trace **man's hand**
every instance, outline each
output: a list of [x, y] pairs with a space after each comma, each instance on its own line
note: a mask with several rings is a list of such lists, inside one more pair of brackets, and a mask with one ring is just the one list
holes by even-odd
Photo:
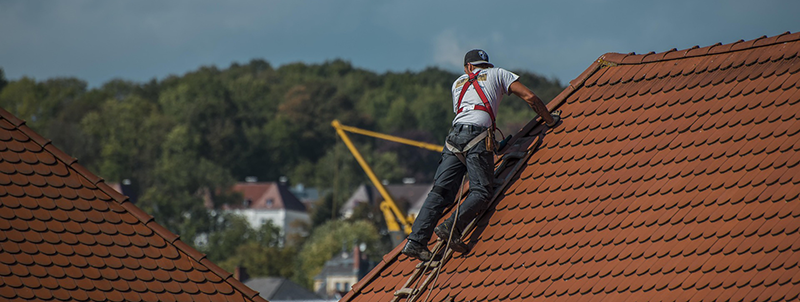
[[560, 119], [561, 110], [556, 110], [550, 113], [553, 119], [553, 122], [551, 123], [546, 123], [547, 126], [552, 128], [553, 127], [557, 125], [559, 123]]
[[556, 110], [552, 112], [548, 112], [546, 105], [529, 89], [518, 81], [514, 81], [509, 87], [509, 90], [514, 94], [523, 99], [534, 111], [538, 115], [543, 117], [544, 115], [549, 113], [554, 121], [551, 123], [545, 122], [548, 127], [554, 127], [559, 123], [561, 111], [560, 110]]

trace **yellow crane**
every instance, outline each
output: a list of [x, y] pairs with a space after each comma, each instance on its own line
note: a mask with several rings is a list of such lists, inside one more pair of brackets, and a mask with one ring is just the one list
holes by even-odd
[[392, 241], [395, 245], [399, 244], [405, 237], [411, 233], [411, 226], [413, 225], [414, 217], [403, 213], [396, 204], [394, 200], [370, 167], [353, 144], [346, 132], [354, 133], [400, 143], [434, 151], [439, 152], [443, 151], [443, 146], [421, 142], [380, 133], [349, 126], [343, 125], [337, 120], [332, 120], [332, 125], [347, 147], [378, 191], [384, 199], [380, 204], [380, 208], [384, 216]]

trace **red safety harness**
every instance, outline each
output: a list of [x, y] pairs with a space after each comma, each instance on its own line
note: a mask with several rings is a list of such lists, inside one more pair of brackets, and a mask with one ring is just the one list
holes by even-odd
[[469, 79], [465, 82], [460, 94], [457, 105], [458, 110], [457, 114], [465, 110], [461, 106], [462, 101], [465, 94], [467, 90], [469, 85], [472, 84], [482, 101], [484, 105], [474, 105], [473, 110], [479, 110], [487, 112], [490, 116], [492, 123], [491, 129], [492, 131], [496, 128], [495, 125], [495, 117], [488, 99], [483, 91], [479, 85], [477, 79], [480, 69], [474, 73], [468, 74]]
[[458, 156], [461, 161], [465, 163], [464, 153], [480, 142], [481, 140], [486, 139], [486, 149], [496, 153], [496, 142], [494, 136], [494, 132], [496, 129], [495, 117], [488, 99], [478, 83], [478, 77], [480, 70], [473, 73], [468, 74], [469, 79], [465, 82], [460, 94], [457, 105], [457, 114], [460, 113], [466, 109], [466, 107], [461, 107], [463, 98], [470, 84], [473, 86], [483, 102], [483, 105], [474, 105], [470, 110], [479, 110], [487, 112], [489, 114], [492, 123], [490, 128], [486, 131], [477, 136], [471, 141], [461, 150], [451, 145], [447, 141], [446, 147], [457, 156]]

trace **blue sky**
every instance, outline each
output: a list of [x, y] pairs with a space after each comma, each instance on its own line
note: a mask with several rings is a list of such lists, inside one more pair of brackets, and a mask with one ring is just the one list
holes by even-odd
[[606, 52], [643, 53], [710, 45], [800, 31], [800, 0], [643, 1], [582, 0], [568, 1], [378, 1], [374, 0], [308, 1], [303, 0], [279, 1], [231, 0], [109, 1], [89, 0], [55, 1], [0, 0], [0, 65], [9, 80], [27, 76], [42, 80], [53, 77], [72, 76], [86, 80], [92, 88], [115, 78], [141, 82], [174, 74], [180, 75], [204, 65], [226, 68], [233, 62], [246, 63], [252, 59], [264, 59], [276, 67], [293, 62], [318, 63], [339, 58], [351, 62], [354, 66], [382, 73], [388, 71], [417, 71], [432, 66], [460, 72], [464, 53], [473, 48], [484, 48], [495, 65], [509, 69], [531, 71], [566, 82], [575, 78], [597, 58]]

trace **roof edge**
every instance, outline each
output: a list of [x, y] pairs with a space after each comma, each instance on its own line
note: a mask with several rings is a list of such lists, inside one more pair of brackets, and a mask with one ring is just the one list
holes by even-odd
[[659, 53], [651, 52], [643, 54], [630, 53], [626, 54], [611, 52], [600, 56], [597, 60], [622, 65], [627, 65], [656, 62], [695, 57], [720, 54], [745, 50], [793, 41], [800, 40], [800, 32], [794, 33], [787, 31], [779, 35], [769, 37], [765, 35], [758, 38], [746, 41], [742, 40], [726, 44], [717, 43], [706, 47], [700, 47], [696, 45], [687, 49], [679, 50], [675, 48]]
[[[95, 185], [97, 189], [109, 196], [128, 212], [139, 220], [144, 226], [149, 228], [178, 250], [199, 264], [205, 266], [245, 297], [253, 301], [267, 301], [259, 296], [258, 292], [248, 287], [234, 278], [229, 273], [206, 258], [205, 255], [180, 240], [178, 235], [171, 232], [155, 221], [153, 217], [131, 203], [128, 197], [118, 192], [106, 184], [104, 180], [78, 163], [77, 159], [70, 156], [52, 144], [50, 140], [46, 139], [25, 124], [25, 120], [20, 119], [0, 106], [0, 118], [7, 120], [18, 130], [28, 137], [34, 142], [67, 166], [71, 170], [75, 172], [79, 177], [83, 177], [86, 181]], [[196, 257], [201, 254], [203, 259], [196, 259], [192, 256]]]
[[339, 300], [342, 302], [351, 301], [352, 298], [356, 296], [365, 285], [371, 282], [376, 278], [380, 276], [380, 272], [381, 272], [391, 263], [397, 258], [403, 248], [403, 244], [399, 244], [390, 252], [383, 256], [382, 261], [378, 264], [363, 277], [357, 282], [352, 286], [351, 290], [347, 292], [348, 293]]

